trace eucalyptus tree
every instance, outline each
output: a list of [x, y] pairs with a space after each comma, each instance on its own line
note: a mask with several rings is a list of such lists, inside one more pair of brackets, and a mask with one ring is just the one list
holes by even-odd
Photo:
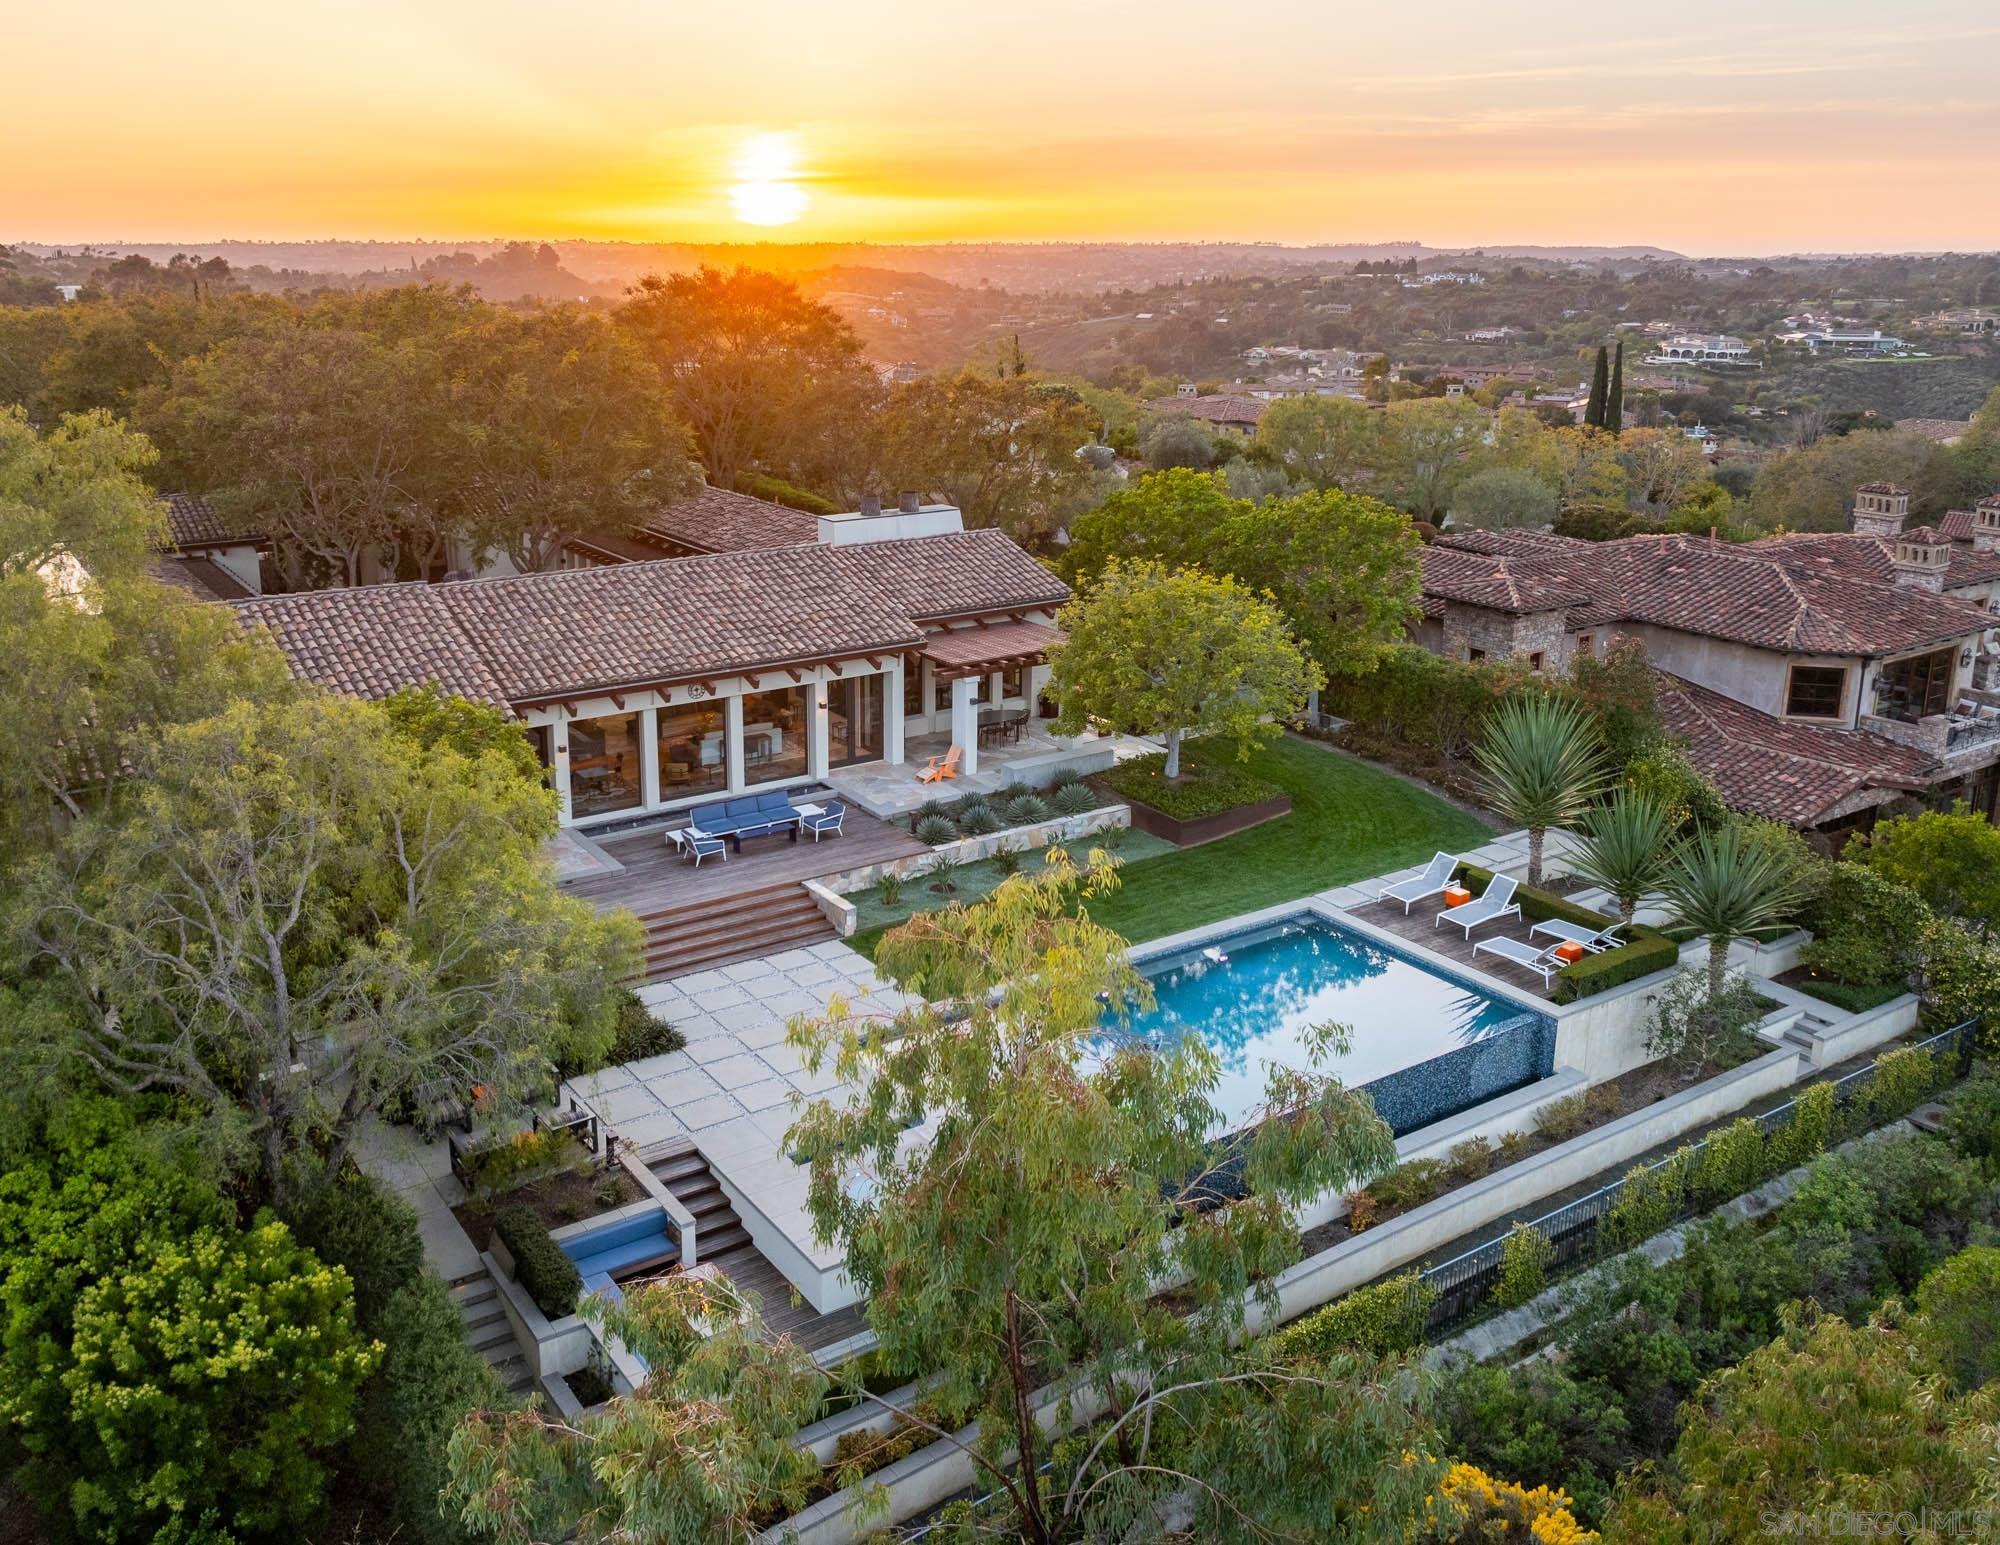
[[1535, 693], [1509, 697], [1494, 711], [1474, 752], [1486, 798], [1501, 816], [1526, 828], [1530, 834], [1528, 884], [1541, 882], [1546, 833], [1551, 828], [1567, 827], [1580, 819], [1604, 788], [1610, 771], [1600, 731], [1588, 712], [1572, 701]]
[[[1263, 1107], [1232, 1136], [1213, 1102], [1221, 1065], [1198, 1038], [1156, 1045], [1106, 1026], [1148, 993], [1118, 937], [1090, 920], [1090, 906], [1116, 883], [1113, 862], [1097, 853], [1082, 871], [1055, 853], [1043, 873], [1011, 877], [984, 903], [916, 917], [882, 941], [877, 962], [914, 1000], [888, 1017], [844, 999], [789, 1032], [812, 1070], [831, 1069], [845, 1089], [806, 1108], [787, 1141], [811, 1166], [808, 1208], [818, 1238], [845, 1247], [846, 1268], [865, 1296], [883, 1367], [926, 1377], [920, 1423], [951, 1444], [960, 1423], [976, 1423], [968, 1456], [1014, 1536], [1035, 1541], [1124, 1538], [1151, 1525], [1171, 1497], [1194, 1506], [1196, 1535], [1268, 1531], [1364, 1538], [1402, 1511], [1425, 1474], [1396, 1460], [1421, 1425], [1402, 1369], [1276, 1369], [1238, 1351], [1253, 1307], [1272, 1302], [1271, 1278], [1299, 1252], [1292, 1210], [1309, 1198], [1377, 1172], [1394, 1158], [1389, 1132], [1365, 1099], [1321, 1072], [1272, 1069]], [[1059, 1441], [1067, 1419], [1096, 1421], [1074, 1444]], [[972, 1538], [982, 1521], [956, 1517], [949, 1525]]]

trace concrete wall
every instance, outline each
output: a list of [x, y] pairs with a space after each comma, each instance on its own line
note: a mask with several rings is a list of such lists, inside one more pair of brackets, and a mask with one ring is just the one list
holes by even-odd
[[1810, 1058], [1813, 1068], [1825, 1068], [1857, 1056], [1906, 1034], [1917, 1026], [1921, 1005], [1914, 994], [1905, 994], [1873, 1010], [1841, 1020], [1826, 1032], [1814, 1036]]
[[496, 1238], [490, 1251], [482, 1253], [481, 1261], [494, 1282], [502, 1306], [529, 1365], [538, 1379], [580, 1371], [587, 1363], [596, 1336], [588, 1323], [575, 1313], [550, 1322], [514, 1278], [512, 1257]]
[[[1130, 827], [1130, 806], [1117, 804], [1071, 816], [999, 831], [985, 836], [960, 839], [922, 853], [823, 876], [815, 883], [840, 897], [872, 886], [885, 872], [907, 877], [923, 873], [940, 860], [969, 864], [988, 857], [1007, 845], [1023, 852], [1078, 840], [1101, 831]], [[1102, 753], [1108, 767], [1111, 752]]]

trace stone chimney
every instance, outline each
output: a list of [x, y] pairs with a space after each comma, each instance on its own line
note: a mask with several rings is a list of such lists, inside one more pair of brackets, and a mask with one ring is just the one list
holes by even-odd
[[882, 512], [882, 502], [879, 493], [869, 492], [861, 495], [859, 505], [859, 512], [862, 516], [869, 517], [879, 516]]
[[1894, 537], [1901, 531], [1908, 514], [1908, 491], [1896, 485], [1884, 482], [1873, 482], [1859, 486], [1857, 490], [1851, 517], [1852, 530], [1857, 534], [1878, 537]]
[[912, 490], [902, 490], [898, 497], [898, 508], [900, 512], [908, 514], [918, 513], [921, 507], [918, 494]]
[[1900, 534], [1896, 541], [1892, 565], [1896, 586], [1937, 593], [1942, 591], [1951, 548], [1950, 540], [1935, 528], [1924, 526]]
[[1975, 551], [1982, 553], [2000, 551], [2000, 493], [1980, 500], [1975, 507], [1972, 534], [1972, 544]]

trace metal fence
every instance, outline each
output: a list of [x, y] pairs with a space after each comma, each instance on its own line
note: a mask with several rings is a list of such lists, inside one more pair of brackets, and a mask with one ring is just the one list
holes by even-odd
[[[1492, 1297], [1504, 1257], [1506, 1235], [1417, 1273], [1411, 1293], [1430, 1302], [1425, 1326], [1430, 1337], [1457, 1327], [1484, 1309]], [[1544, 1263], [1550, 1277], [1616, 1252], [1607, 1245], [1606, 1220], [1630, 1182], [1629, 1175], [1527, 1222], [1526, 1227], [1539, 1231], [1549, 1243]], [[1908, 1048], [1930, 1051], [1941, 1060], [1956, 1059], [1950, 1078], [1962, 1078], [1970, 1065], [1976, 1019], [1959, 1024]], [[1851, 1106], [1876, 1077], [1880, 1059], [1833, 1082], [1835, 1112]], [[1801, 1102], [1794, 1100], [1755, 1117], [1760, 1133], [1767, 1137], [1796, 1118]], [[1709, 1204], [1690, 1192], [1673, 1221], [1683, 1220]], [[1658, 1171], [1682, 1157], [1679, 1151], [1644, 1167], [1647, 1174]], [[1705, 1139], [1687, 1149], [1695, 1164], [1712, 1139]]]

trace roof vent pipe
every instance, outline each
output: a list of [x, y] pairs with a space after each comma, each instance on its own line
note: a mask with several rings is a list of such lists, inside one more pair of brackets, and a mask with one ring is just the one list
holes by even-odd
[[859, 513], [863, 516], [868, 517], [879, 516], [882, 512], [882, 502], [879, 493], [869, 492], [861, 495], [859, 506]]
[[920, 508], [918, 496], [914, 490], [903, 490], [899, 493], [898, 506], [900, 513], [918, 513]]

